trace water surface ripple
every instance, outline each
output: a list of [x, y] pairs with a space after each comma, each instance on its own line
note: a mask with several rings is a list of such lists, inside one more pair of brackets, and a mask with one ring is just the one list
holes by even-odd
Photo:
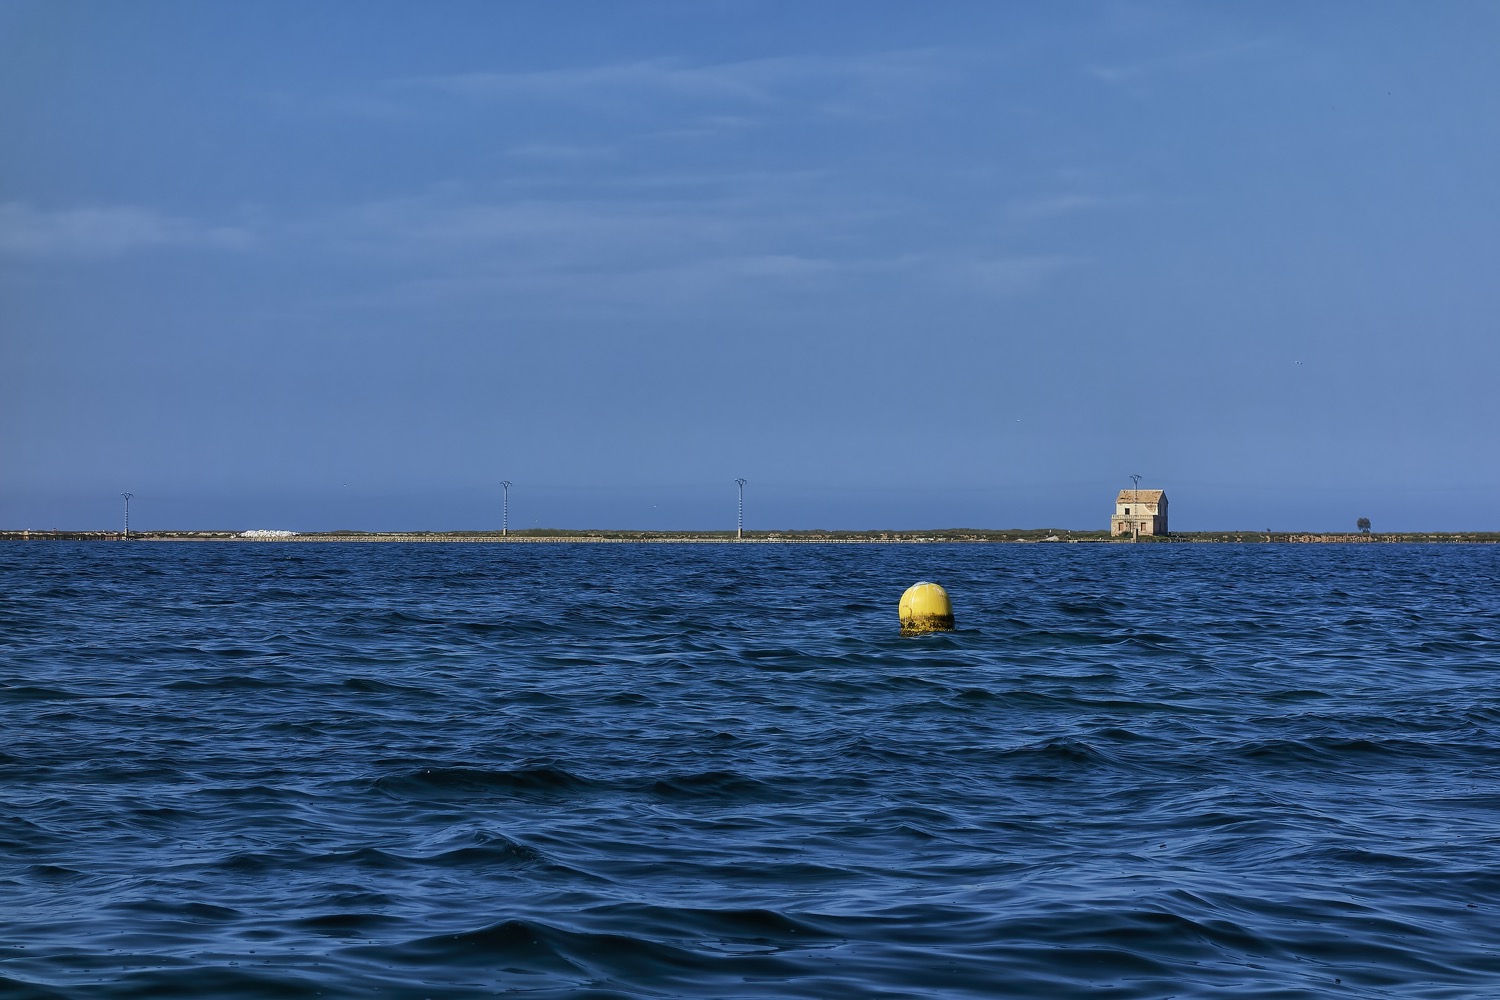
[[[0, 987], [7, 997], [654, 997], [1500, 997], [1500, 548], [1480, 546], [839, 546], [168, 544], [11, 543], [0, 547]], [[955, 597], [958, 631], [903, 639], [894, 620], [900, 591], [920, 578], [941, 581]]]

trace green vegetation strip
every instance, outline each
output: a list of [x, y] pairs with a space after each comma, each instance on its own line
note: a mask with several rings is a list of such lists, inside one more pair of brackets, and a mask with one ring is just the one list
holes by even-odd
[[[1240, 531], [1184, 532], [1161, 536], [1143, 536], [1134, 542], [1127, 536], [1112, 537], [1105, 531], [1071, 531], [1064, 529], [947, 529], [884, 531], [789, 530], [768, 532], [746, 532], [742, 540], [728, 532], [600, 531], [536, 528], [504, 534], [495, 531], [404, 532], [361, 532], [348, 530], [277, 537], [246, 538], [232, 531], [132, 531], [128, 541], [227, 541], [264, 544], [323, 542], [395, 542], [418, 543], [446, 542], [495, 543], [692, 543], [785, 544], [789, 543], [888, 544], [953, 543], [1101, 543], [1105, 544], [1270, 543], [1352, 543], [1359, 544], [1500, 542], [1500, 532], [1346, 533]], [[26, 540], [126, 541], [119, 532], [50, 530], [0, 530], [0, 540]]]

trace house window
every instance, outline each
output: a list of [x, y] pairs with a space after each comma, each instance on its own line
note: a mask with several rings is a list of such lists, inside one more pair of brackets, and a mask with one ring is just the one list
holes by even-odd
[[1124, 513], [1125, 515], [1129, 515], [1131, 513], [1130, 508], [1129, 509], [1128, 507], [1124, 509]]

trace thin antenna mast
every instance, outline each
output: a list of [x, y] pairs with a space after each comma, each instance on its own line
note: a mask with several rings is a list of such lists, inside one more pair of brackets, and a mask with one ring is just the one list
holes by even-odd
[[503, 515], [502, 528], [502, 536], [508, 536], [508, 491], [512, 483], [508, 480], [501, 483], [504, 493]]
[[[1137, 517], [1139, 517], [1140, 512], [1138, 508], [1139, 500], [1139, 492], [1138, 487], [1139, 481], [1142, 477], [1138, 474], [1129, 476], [1133, 482], [1133, 508]], [[1141, 522], [1138, 520], [1132, 520], [1133, 541], [1138, 538]]]
[[737, 478], [735, 481], [739, 489], [738, 519], [737, 532], [737, 540], [743, 540], [744, 502], [744, 489], [748, 481], [743, 478]]
[[124, 498], [124, 525], [123, 538], [128, 540], [129, 534], [129, 502], [134, 493], [125, 492], [120, 495]]

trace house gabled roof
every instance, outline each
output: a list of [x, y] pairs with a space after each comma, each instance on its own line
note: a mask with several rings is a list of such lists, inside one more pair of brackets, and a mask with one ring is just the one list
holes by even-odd
[[1165, 494], [1163, 490], [1143, 490], [1125, 489], [1120, 491], [1116, 504], [1133, 503], [1159, 503], [1165, 501]]

